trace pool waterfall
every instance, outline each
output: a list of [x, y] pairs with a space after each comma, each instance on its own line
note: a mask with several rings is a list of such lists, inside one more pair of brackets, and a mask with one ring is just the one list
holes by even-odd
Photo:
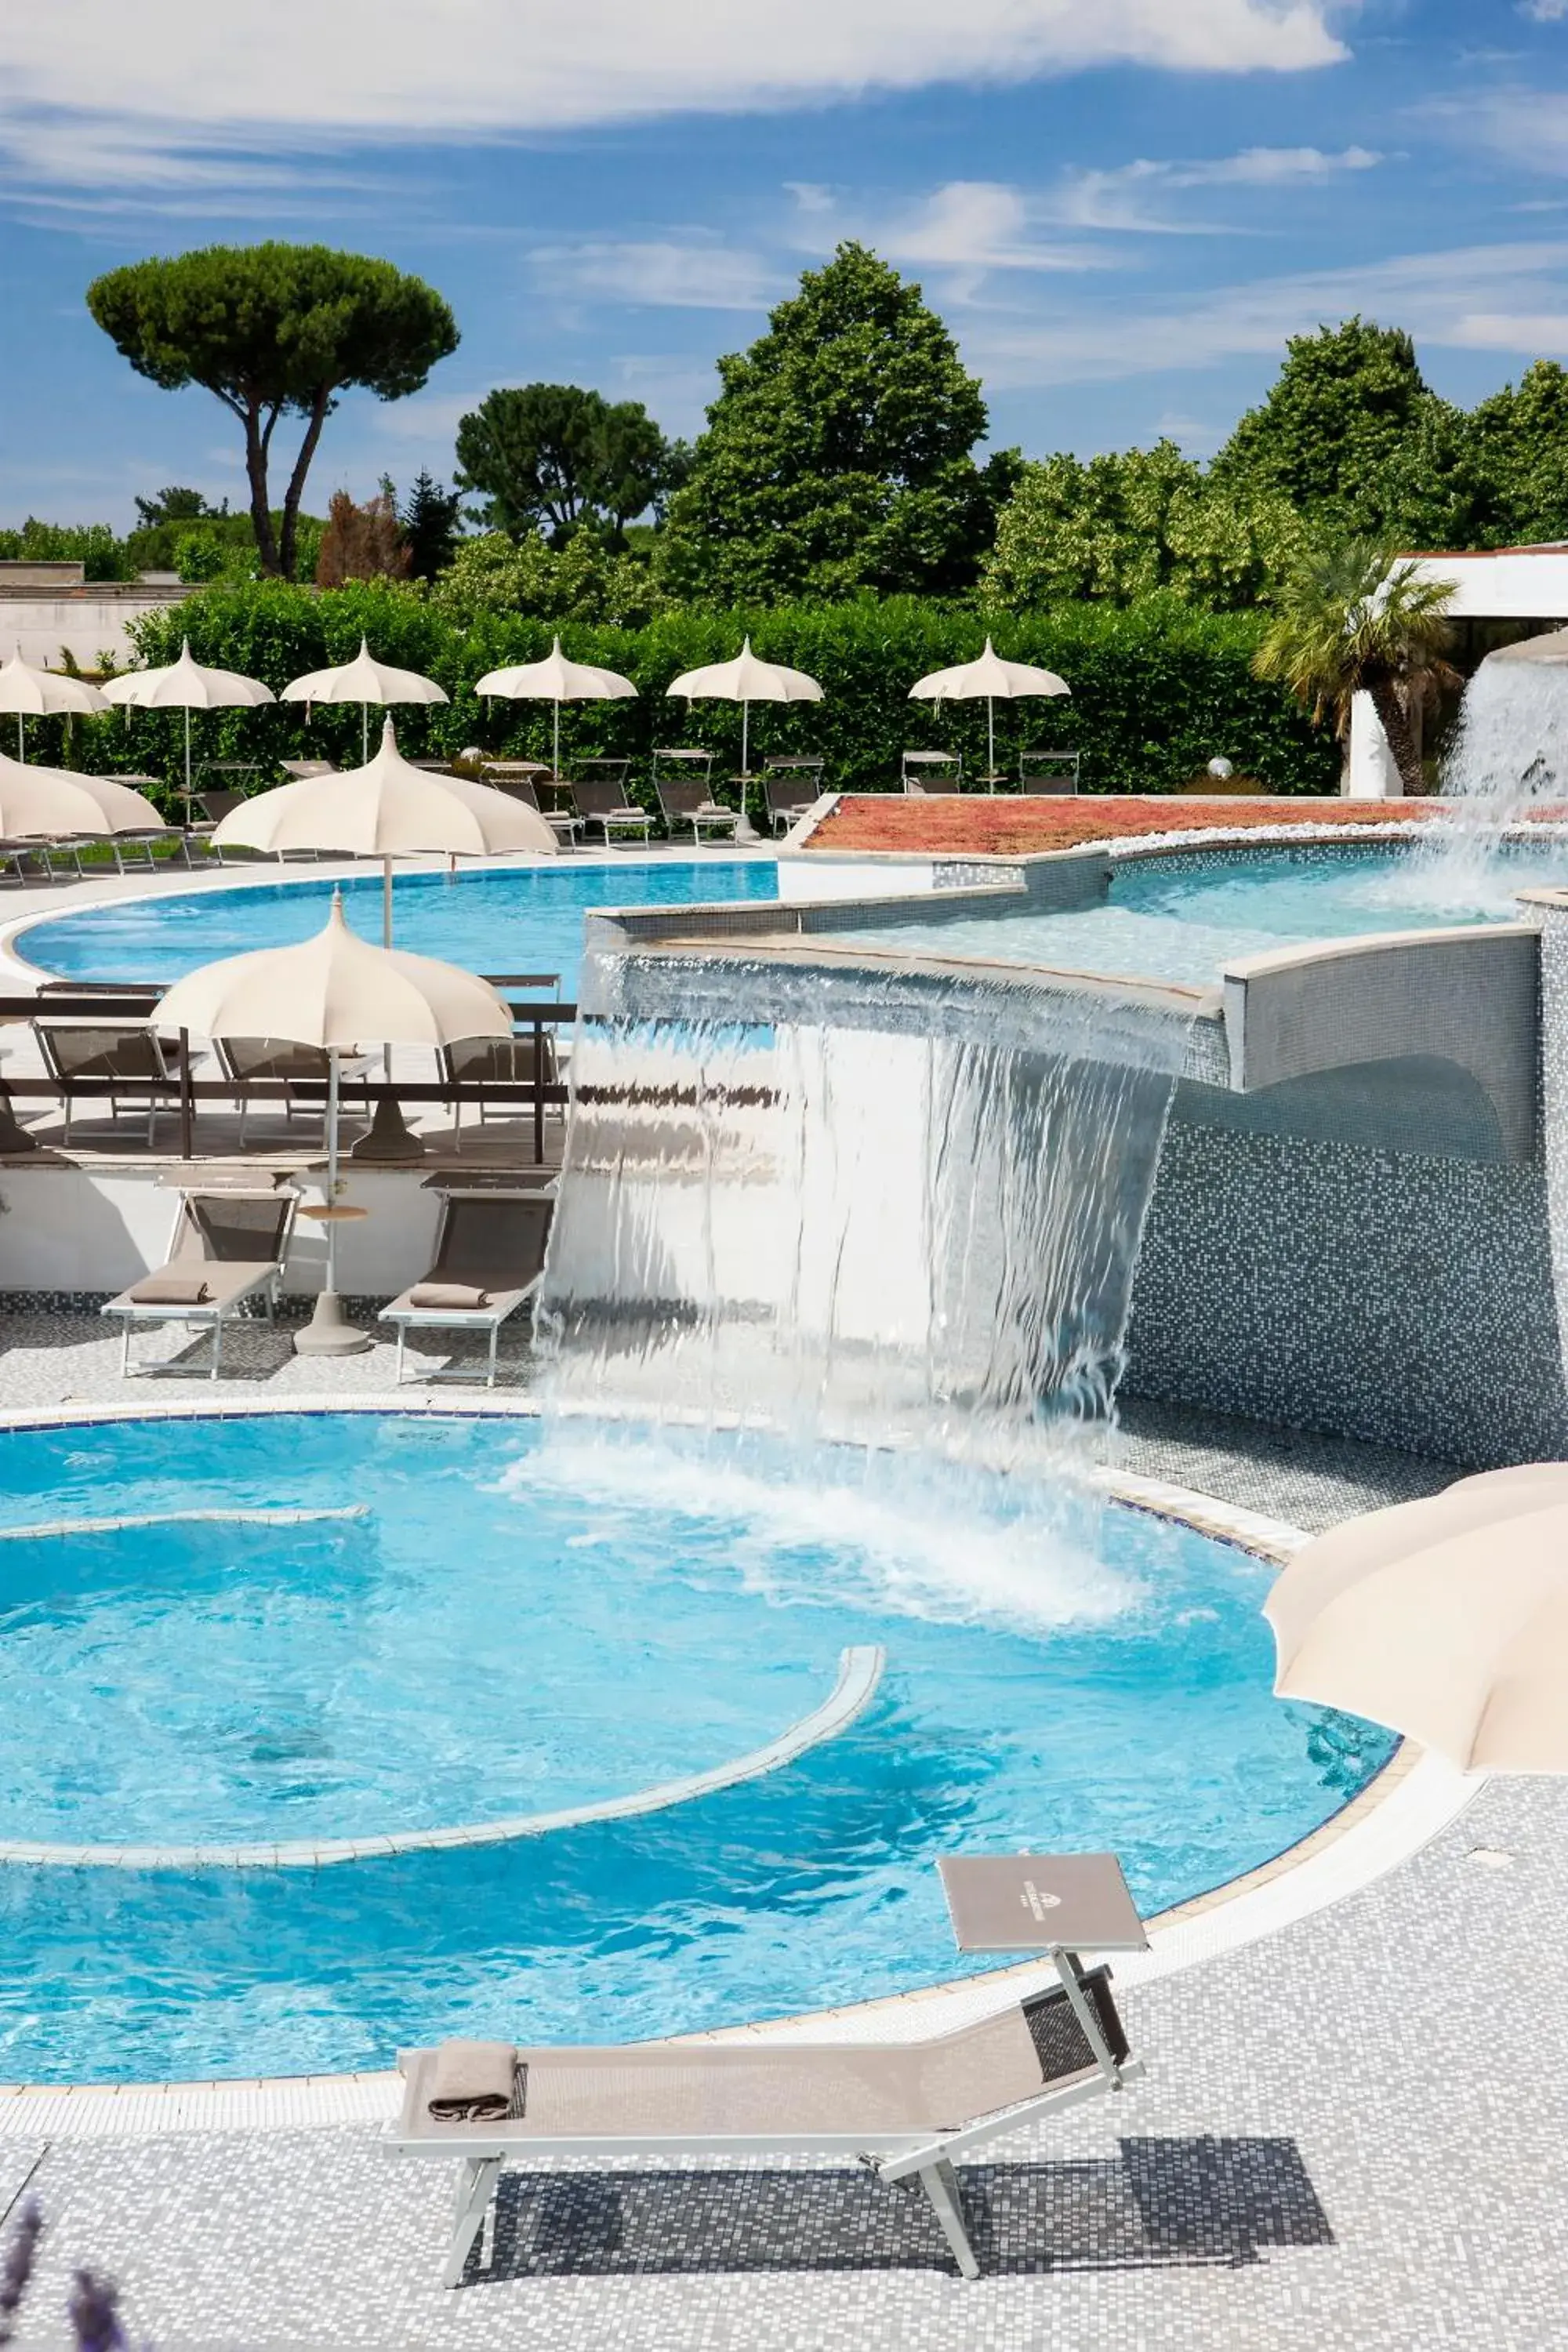
[[915, 988], [903, 961], [598, 951], [585, 960], [563, 1180], [540, 1320], [551, 1358], [545, 1391], [552, 1406], [754, 1423], [806, 1443], [831, 1436], [873, 1446], [920, 1444], [998, 1469], [1079, 1460], [1110, 1418], [1142, 1223], [1191, 1022], [1177, 1010], [1127, 1006], [1114, 991], [1056, 987], [1026, 974]]

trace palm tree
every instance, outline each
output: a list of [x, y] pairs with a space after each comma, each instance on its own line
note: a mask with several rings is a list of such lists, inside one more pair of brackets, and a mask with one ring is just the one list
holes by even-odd
[[1285, 583], [1278, 614], [1253, 658], [1254, 674], [1286, 684], [1319, 723], [1331, 717], [1340, 740], [1348, 735], [1352, 699], [1357, 691], [1366, 691], [1376, 709], [1406, 793], [1424, 789], [1412, 715], [1438, 685], [1457, 683], [1458, 674], [1443, 657], [1450, 636], [1447, 614], [1457, 583], [1426, 577], [1414, 560], [1399, 559], [1368, 541], [1352, 541], [1302, 568]]

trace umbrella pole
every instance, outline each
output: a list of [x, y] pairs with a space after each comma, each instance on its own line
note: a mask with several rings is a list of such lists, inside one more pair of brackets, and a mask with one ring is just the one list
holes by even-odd
[[989, 790], [994, 792], [995, 763], [994, 742], [994, 697], [987, 696], [988, 716], [988, 766]]
[[362, 765], [368, 765], [368, 703], [362, 703]]
[[18, 750], [17, 756], [19, 761], [25, 760], [25, 719], [19, 711], [16, 716]]
[[561, 699], [557, 697], [553, 703], [553, 735], [552, 774], [557, 782], [560, 777], [560, 751]]
[[[424, 1148], [407, 1128], [399, 1102], [390, 1095], [383, 1095], [377, 1101], [371, 1129], [353, 1145], [351, 1155], [355, 1160], [399, 1161], [424, 1157]], [[383, 859], [383, 947], [392, 949], [394, 931], [393, 863], [390, 855]], [[391, 1047], [389, 1042], [384, 1045], [384, 1083], [390, 1087], [392, 1079]]]
[[759, 837], [750, 819], [747, 805], [747, 777], [749, 770], [749, 700], [742, 697], [742, 749], [741, 787], [741, 811], [735, 836], [737, 841], [752, 842]]
[[192, 806], [191, 715], [188, 703], [184, 710], [184, 797], [185, 826], [188, 833], [191, 824]]
[[338, 1048], [329, 1049], [326, 1202], [322, 1214], [326, 1236], [326, 1277], [309, 1324], [295, 1336], [295, 1352], [305, 1355], [342, 1355], [366, 1351], [372, 1344], [367, 1335], [346, 1322], [336, 1286], [336, 1225], [342, 1213], [338, 1201], [339, 1175], [340, 1063]]

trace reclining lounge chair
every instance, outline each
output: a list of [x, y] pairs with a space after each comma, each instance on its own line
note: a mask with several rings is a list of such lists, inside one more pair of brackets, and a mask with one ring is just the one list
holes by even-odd
[[[537, 1292], [554, 1203], [552, 1192], [541, 1188], [444, 1188], [436, 1257], [427, 1274], [381, 1309], [380, 1318], [397, 1326], [395, 1380], [404, 1381], [406, 1340], [410, 1330], [472, 1330], [488, 1336], [487, 1388], [496, 1384], [500, 1326]], [[422, 1380], [463, 1380], [472, 1375], [461, 1365], [420, 1374]]]
[[219, 1378], [224, 1325], [237, 1316], [243, 1301], [260, 1297], [272, 1320], [299, 1198], [293, 1191], [235, 1187], [182, 1192], [168, 1257], [163, 1266], [144, 1276], [101, 1307], [102, 1314], [122, 1318], [121, 1375], [169, 1373], [186, 1369], [176, 1365], [132, 1367], [131, 1340], [134, 1326], [183, 1322], [195, 1330], [209, 1329], [212, 1341], [208, 1377]]
[[1112, 2089], [1139, 2073], [1110, 1993], [1108, 1967], [1085, 1970], [1074, 1954], [1055, 1955], [1062, 1985], [985, 2021], [921, 2043], [808, 2044], [761, 2038], [734, 2043], [658, 2042], [613, 2047], [507, 2049], [503, 2045], [457, 2043], [402, 2056], [405, 2086], [400, 2118], [384, 2138], [390, 2155], [459, 2160], [462, 2171], [443, 2283], [458, 2285], [508, 2157], [619, 2163], [635, 2157], [827, 2155], [862, 2162], [889, 2183], [919, 2179], [963, 2277], [979, 2276], [952, 2162], [1042, 2114]]

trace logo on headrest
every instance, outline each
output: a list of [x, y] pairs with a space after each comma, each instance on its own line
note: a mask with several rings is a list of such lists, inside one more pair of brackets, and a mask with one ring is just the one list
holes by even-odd
[[1020, 1902], [1037, 1920], [1042, 1919], [1046, 1912], [1060, 1906], [1062, 1897], [1045, 1890], [1039, 1889], [1032, 1880], [1026, 1880], [1020, 1893]]

